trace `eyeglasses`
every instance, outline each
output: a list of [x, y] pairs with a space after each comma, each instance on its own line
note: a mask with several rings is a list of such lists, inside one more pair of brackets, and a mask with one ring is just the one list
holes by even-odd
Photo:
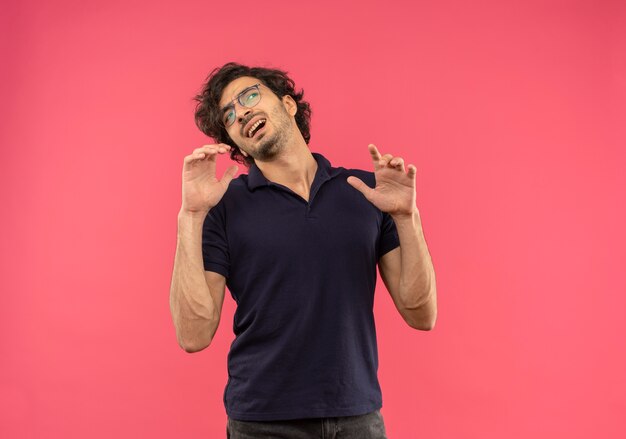
[[225, 127], [229, 127], [236, 121], [236, 113], [234, 103], [236, 100], [242, 107], [251, 108], [258, 104], [261, 98], [259, 87], [262, 83], [258, 83], [249, 87], [248, 87], [238, 94], [236, 98], [230, 101], [231, 102], [222, 109], [223, 112], [222, 121]]

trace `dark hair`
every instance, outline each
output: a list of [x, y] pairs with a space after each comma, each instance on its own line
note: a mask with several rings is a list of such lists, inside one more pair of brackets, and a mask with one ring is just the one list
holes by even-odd
[[229, 62], [221, 67], [216, 67], [208, 76], [200, 93], [193, 98], [197, 103], [195, 110], [195, 123], [203, 133], [221, 143], [229, 144], [232, 148], [230, 155], [233, 160], [249, 167], [254, 163], [254, 158], [243, 156], [237, 145], [232, 141], [223, 124], [219, 104], [223, 91], [230, 82], [242, 76], [249, 76], [259, 79], [281, 99], [286, 95], [291, 96], [297, 104], [297, 111], [294, 119], [307, 145], [310, 139], [310, 133], [309, 129], [311, 112], [309, 103], [303, 100], [303, 89], [296, 93], [294, 81], [287, 76], [287, 72], [277, 69], [258, 67], [250, 67], [233, 62]]

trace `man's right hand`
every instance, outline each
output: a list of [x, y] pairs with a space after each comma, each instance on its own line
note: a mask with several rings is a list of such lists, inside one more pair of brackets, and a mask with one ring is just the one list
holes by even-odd
[[229, 184], [234, 177], [238, 169], [237, 165], [230, 166], [224, 173], [221, 180], [217, 180], [215, 173], [217, 154], [224, 154], [231, 150], [231, 146], [222, 143], [206, 145], [196, 149], [189, 155], [185, 157], [182, 176], [183, 183], [181, 211], [185, 213], [204, 215], [220, 201], [227, 189]]

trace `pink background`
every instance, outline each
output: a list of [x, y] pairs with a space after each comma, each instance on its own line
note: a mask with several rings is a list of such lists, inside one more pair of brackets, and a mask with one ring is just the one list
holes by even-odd
[[[417, 166], [417, 201], [437, 275], [439, 317], [433, 332], [414, 331], [402, 321], [380, 279], [375, 300], [384, 416], [389, 438], [626, 438], [626, 275], [625, 131], [626, 101], [626, 9], [623, 1], [553, 1], [311, 2], [304, 5], [288, 1], [187, 2], [101, 1], [4, 1], [0, 7], [1, 53], [0, 165], [2, 314], [0, 320], [0, 436], [8, 438], [224, 438], [226, 417], [222, 401], [235, 302], [227, 294], [221, 324], [213, 344], [201, 353], [186, 354], [177, 344], [169, 307], [169, 290], [175, 246], [183, 156], [211, 141], [194, 127], [192, 98], [212, 68], [231, 60], [287, 69], [313, 107], [311, 150], [326, 154], [333, 165], [372, 169], [366, 145], [370, 143]], [[230, 160], [222, 159], [217, 170], [220, 176]]]

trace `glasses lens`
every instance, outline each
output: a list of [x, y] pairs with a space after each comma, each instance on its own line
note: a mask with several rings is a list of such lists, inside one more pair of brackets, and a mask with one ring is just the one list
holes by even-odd
[[[250, 108], [256, 105], [260, 100], [261, 96], [257, 86], [251, 87], [238, 96], [238, 101], [241, 106], [245, 107]], [[223, 122], [226, 127], [231, 126], [235, 121], [236, 117], [235, 108], [230, 106], [225, 112], [223, 118]]]
[[233, 124], [235, 120], [235, 110], [232, 108], [228, 108], [230, 109], [227, 109], [224, 115], [223, 121], [225, 126], [229, 126]]
[[260, 100], [260, 93], [257, 87], [253, 87], [247, 90], [239, 97], [239, 101], [242, 106], [250, 108], [256, 105]]

